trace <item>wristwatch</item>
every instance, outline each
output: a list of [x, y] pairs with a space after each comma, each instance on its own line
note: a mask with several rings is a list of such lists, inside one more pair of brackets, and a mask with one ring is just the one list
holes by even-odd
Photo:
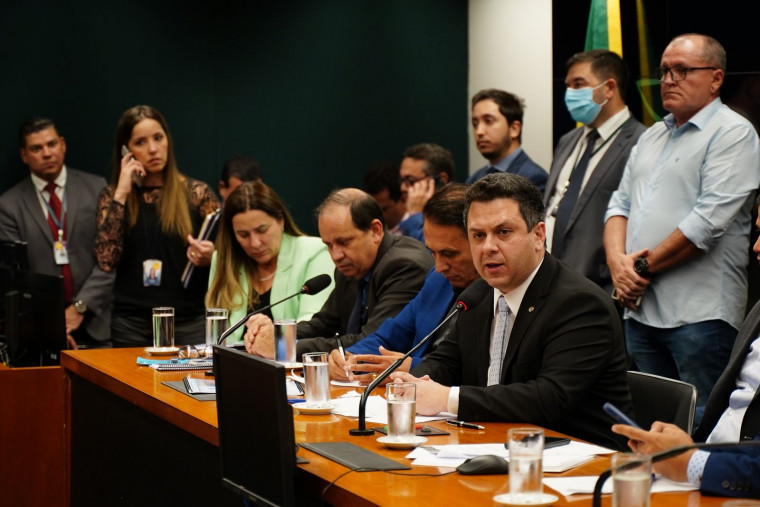
[[86, 303], [81, 300], [77, 300], [73, 302], [73, 305], [75, 309], [79, 314], [83, 314], [86, 313], [88, 308]]
[[649, 265], [647, 260], [645, 256], [640, 256], [635, 260], [634, 265], [634, 271], [639, 275], [644, 278], [650, 279], [652, 275], [649, 270]]

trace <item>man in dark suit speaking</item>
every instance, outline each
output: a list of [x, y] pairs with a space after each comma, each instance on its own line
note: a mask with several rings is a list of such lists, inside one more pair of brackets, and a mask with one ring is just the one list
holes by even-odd
[[29, 120], [22, 125], [19, 131], [20, 156], [32, 173], [0, 197], [0, 238], [28, 242], [30, 269], [36, 272], [63, 276], [66, 301], [68, 305], [65, 312], [67, 339], [71, 348], [77, 348], [77, 344], [92, 346], [102, 346], [110, 343], [111, 294], [114, 277], [113, 273], [104, 273], [97, 265], [93, 251], [96, 228], [95, 211], [98, 194], [106, 184], [105, 178], [66, 167], [64, 163], [66, 144], [52, 119], [36, 117]]
[[484, 281], [493, 288], [494, 293], [460, 316], [453, 332], [410, 373], [394, 373], [394, 379], [417, 382], [417, 412], [426, 415], [449, 411], [466, 420], [532, 423], [609, 447], [624, 448], [624, 442], [609, 431], [610, 420], [601, 407], [608, 400], [627, 413], [633, 413], [626, 377], [626, 359], [621, 326], [611, 298], [597, 286], [545, 252], [544, 210], [540, 192], [529, 180], [513, 174], [491, 174], [471, 186], [466, 195], [465, 219], [474, 264]]

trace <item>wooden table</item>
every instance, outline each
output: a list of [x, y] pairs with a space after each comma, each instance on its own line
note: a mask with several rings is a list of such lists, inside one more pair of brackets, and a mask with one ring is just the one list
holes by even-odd
[[[240, 499], [220, 486], [217, 450], [216, 403], [197, 401], [161, 383], [180, 379], [189, 372], [159, 372], [135, 364], [141, 349], [103, 349], [64, 352], [61, 363], [70, 378], [71, 436], [71, 505], [139, 503], [141, 498], [150, 498], [157, 503], [208, 505], [240, 504]], [[349, 472], [345, 467], [302, 448], [298, 453], [311, 462], [299, 466], [297, 478], [299, 489], [319, 498], [326, 486], [335, 480], [323, 496], [326, 502], [337, 505], [460, 505], [493, 505], [492, 496], [508, 491], [508, 476], [462, 476], [456, 473], [435, 477], [452, 469], [428, 467], [417, 467], [410, 471], [386, 472]], [[306, 416], [294, 411], [295, 442], [349, 441], [400, 462], [408, 463], [406, 452], [386, 449], [372, 437], [355, 437], [348, 434], [348, 429], [356, 426], [356, 420], [334, 415]], [[488, 422], [484, 431], [448, 427], [441, 421], [429, 425], [447, 429], [451, 435], [429, 437], [430, 444], [504, 442], [509, 424]], [[701, 496], [698, 492], [657, 494], [652, 496], [652, 505], [721, 505], [726, 499]], [[552, 476], [597, 475], [609, 465], [609, 458], [600, 457], [569, 472]], [[590, 505], [590, 496], [561, 497], [557, 505]], [[203, 372], [190, 372], [194, 376], [203, 377]]]

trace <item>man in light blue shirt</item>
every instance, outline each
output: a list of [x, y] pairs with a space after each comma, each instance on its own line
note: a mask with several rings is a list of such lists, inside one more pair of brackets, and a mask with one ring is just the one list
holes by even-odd
[[760, 142], [751, 124], [720, 101], [719, 94], [725, 72], [725, 50], [715, 38], [689, 33], [673, 39], [663, 53], [660, 69], [662, 103], [670, 114], [647, 130], [632, 151], [619, 187], [610, 200], [605, 219], [604, 245], [617, 299], [626, 309], [625, 333], [629, 351], [639, 370], [691, 382], [698, 388], [697, 423], [701, 416], [707, 396], [725, 367], [746, 307], [748, 235], [752, 194], [760, 183]]
[[[652, 454], [679, 446], [688, 446], [694, 442], [727, 443], [760, 439], [760, 397], [757, 393], [760, 386], [760, 302], [747, 316], [739, 332], [727, 367], [711, 392], [702, 421], [692, 438], [675, 425], [658, 422], [653, 423], [649, 432], [625, 425], [613, 425], [612, 430], [629, 438], [629, 446], [636, 452]], [[725, 496], [750, 497], [760, 497], [760, 446], [702, 450], [690, 450], [676, 457], [655, 464], [655, 471], [675, 480], [688, 482], [699, 487], [703, 493]], [[753, 246], [760, 262], [760, 239]], [[755, 204], [756, 209], [760, 203], [759, 199]], [[760, 226], [760, 218], [755, 225]]]

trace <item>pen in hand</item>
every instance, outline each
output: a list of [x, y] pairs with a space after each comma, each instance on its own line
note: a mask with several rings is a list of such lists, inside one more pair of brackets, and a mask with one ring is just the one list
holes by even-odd
[[342, 342], [340, 338], [336, 336], [336, 339], [338, 347], [339, 352], [341, 356], [341, 357], [345, 359], [345, 351]]

